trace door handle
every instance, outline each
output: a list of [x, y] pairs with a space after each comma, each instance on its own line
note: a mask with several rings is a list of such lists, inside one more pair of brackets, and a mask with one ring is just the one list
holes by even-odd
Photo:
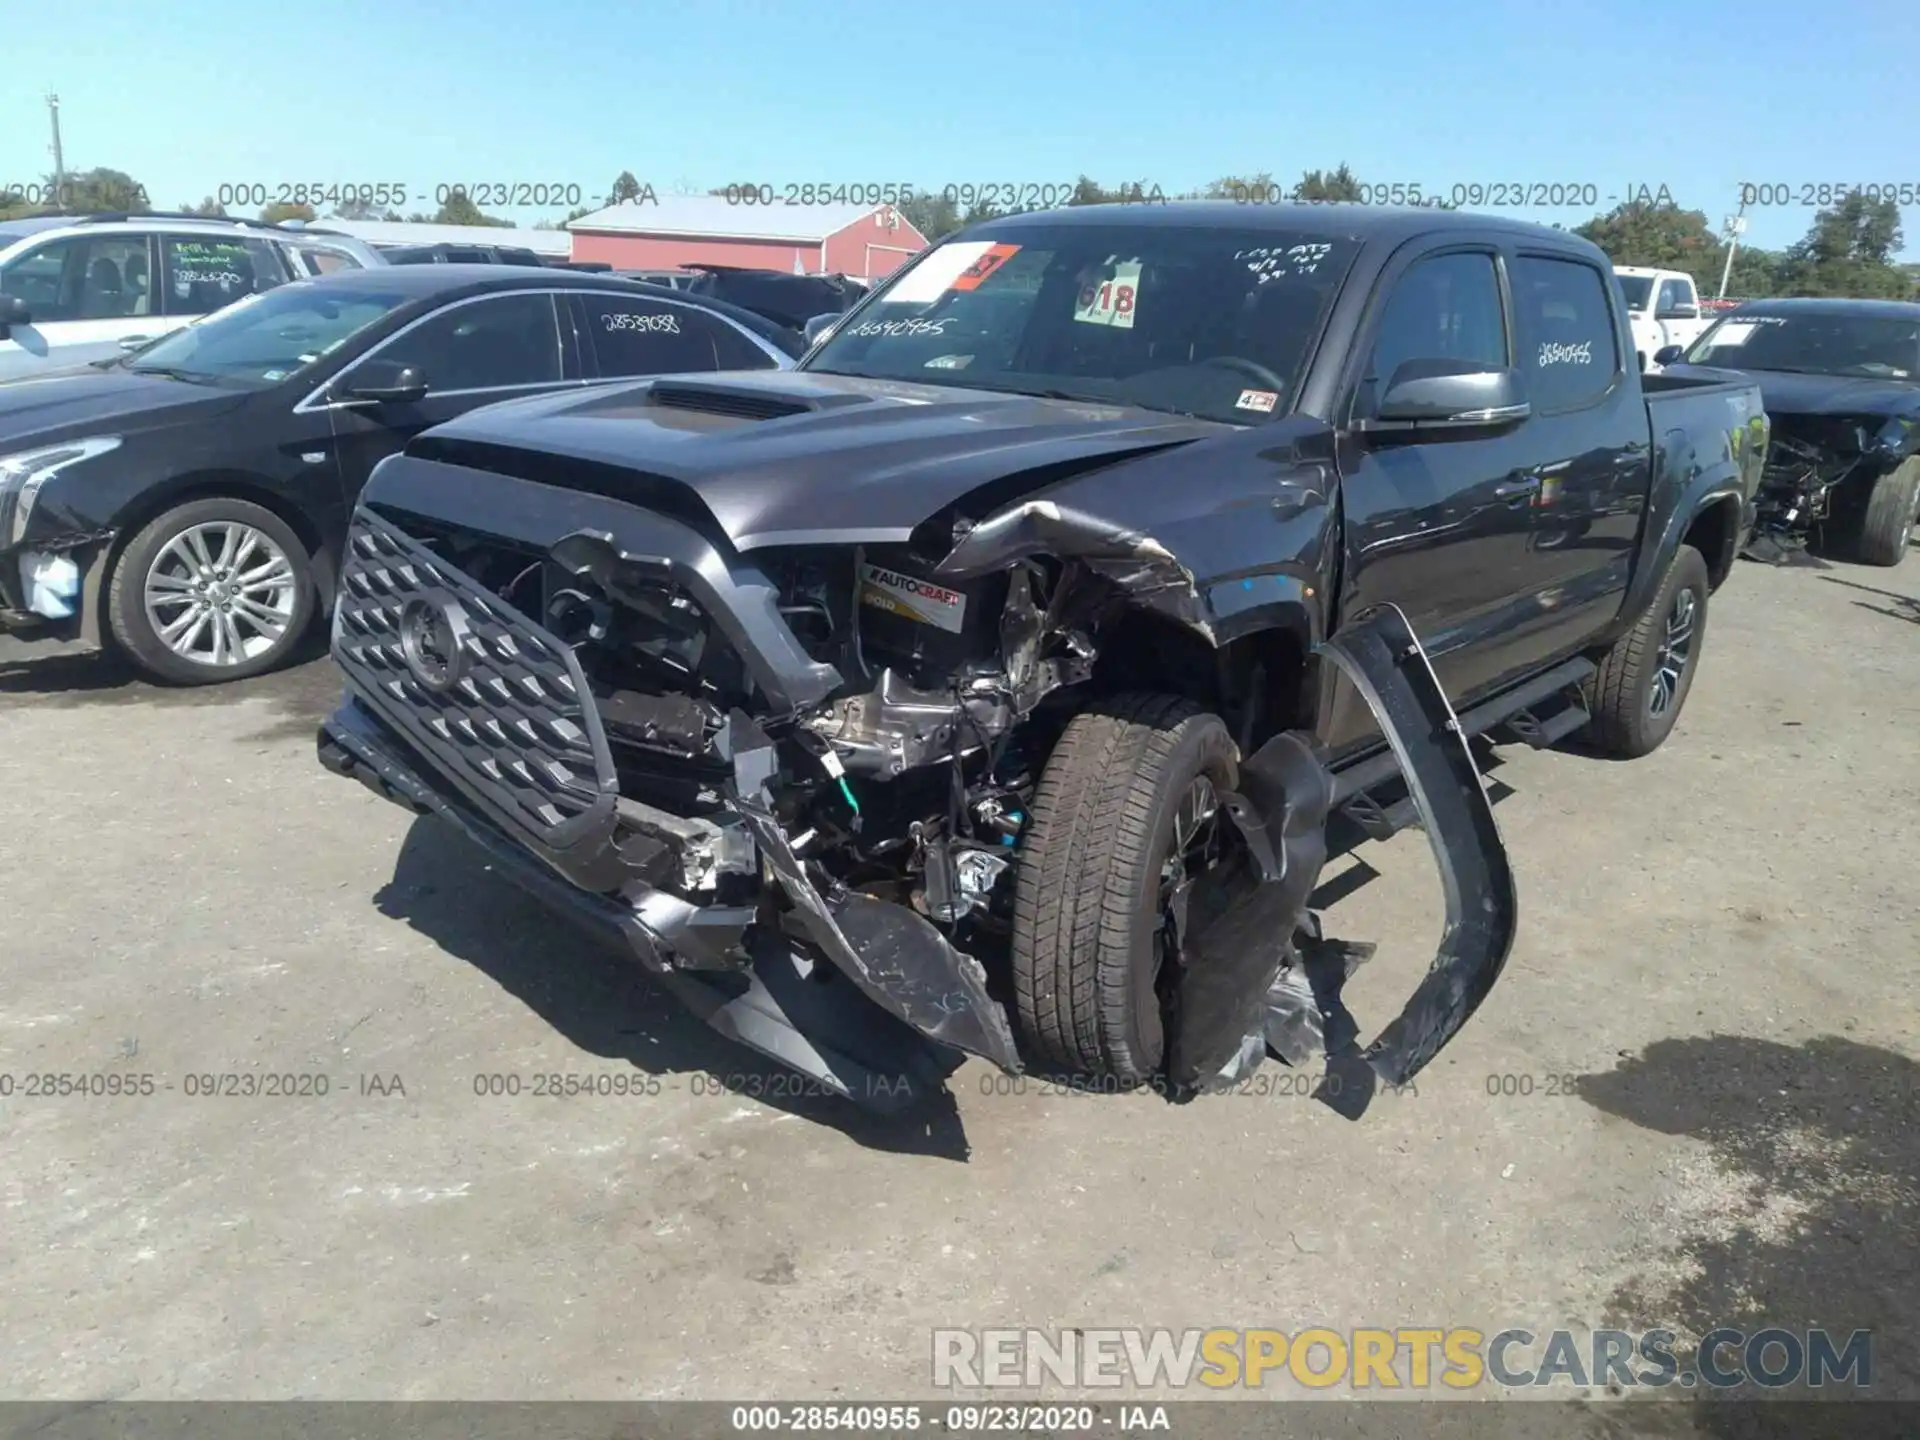
[[120, 338], [117, 343], [121, 349], [130, 351], [144, 345], [155, 337], [148, 335], [134, 335]]
[[1493, 492], [1495, 497], [1501, 500], [1512, 501], [1523, 499], [1529, 499], [1543, 487], [1540, 476], [1531, 474], [1512, 477], [1496, 486]]

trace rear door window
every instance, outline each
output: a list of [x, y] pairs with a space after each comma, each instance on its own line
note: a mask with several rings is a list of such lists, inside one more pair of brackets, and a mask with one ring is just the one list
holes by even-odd
[[263, 239], [165, 235], [161, 236], [163, 309], [171, 315], [207, 315], [246, 295], [272, 289], [287, 280], [274, 247]]
[[690, 307], [612, 293], [579, 292], [575, 298], [585, 311], [585, 329], [603, 376], [639, 376], [691, 371], [710, 371], [721, 368], [715, 345], [713, 324], [705, 314]]
[[1542, 413], [1582, 408], [1600, 400], [1614, 383], [1620, 365], [1606, 282], [1598, 268], [1580, 261], [1524, 255], [1515, 261], [1513, 292], [1520, 327], [1522, 372], [1533, 408]]

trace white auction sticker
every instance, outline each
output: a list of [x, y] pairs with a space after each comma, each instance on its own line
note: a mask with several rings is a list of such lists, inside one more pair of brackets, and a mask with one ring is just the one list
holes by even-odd
[[1712, 343], [1713, 347], [1726, 346], [1736, 346], [1744, 343], [1757, 327], [1753, 322], [1726, 322], [1713, 334]]
[[1078, 322], [1132, 328], [1136, 311], [1142, 266], [1138, 260], [1114, 264], [1112, 278], [1095, 277], [1088, 280], [1079, 291], [1073, 319]]
[[956, 243], [941, 246], [927, 256], [885, 294], [884, 303], [904, 303], [925, 304], [936, 300], [952, 288], [957, 280], [992, 249], [994, 241]]

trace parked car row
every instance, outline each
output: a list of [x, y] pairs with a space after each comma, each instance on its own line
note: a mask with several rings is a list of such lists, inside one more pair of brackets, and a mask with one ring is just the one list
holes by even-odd
[[[1616, 273], [1596, 246], [1557, 229], [1448, 212], [1199, 204], [1078, 208], [985, 221], [931, 247], [865, 296], [812, 276], [785, 287], [711, 268], [684, 289], [549, 267], [386, 264], [282, 283], [131, 353], [0, 386], [0, 627], [114, 647], [155, 676], [191, 684], [280, 664], [322, 612], [348, 693], [318, 736], [320, 762], [398, 804], [463, 828], [509, 875], [615, 942], [719, 1030], [852, 1099], [895, 1106], [938, 1086], [966, 1054], [1118, 1088], [1161, 1080], [1184, 1093], [1233, 1083], [1269, 1054], [1338, 1067], [1356, 1088], [1410, 1081], [1468, 1020], [1500, 976], [1518, 924], [1513, 876], [1467, 740], [1476, 736], [1642, 757], [1668, 740], [1701, 666], [1710, 603], [1756, 532], [1784, 532], [1806, 508], [1910, 535], [1919, 489], [1920, 310], [1771, 301], [1644, 355], [1670, 277]], [[1402, 1011], [1362, 1050], [1339, 994], [1362, 947], [1323, 938], [1306, 907], [1338, 826], [1380, 839], [1417, 823], [1432, 841], [1448, 910], [1441, 948]], [[1854, 436], [1815, 503], [1780, 458]]]
[[375, 465], [427, 428], [484, 404], [666, 372], [774, 369], [789, 365], [803, 344], [786, 329], [731, 305], [613, 278], [523, 267], [447, 265], [353, 269], [264, 290], [129, 353], [0, 385], [0, 627], [18, 634], [115, 647], [151, 676], [188, 685], [258, 674], [289, 657], [316, 611], [329, 608], [351, 505]]

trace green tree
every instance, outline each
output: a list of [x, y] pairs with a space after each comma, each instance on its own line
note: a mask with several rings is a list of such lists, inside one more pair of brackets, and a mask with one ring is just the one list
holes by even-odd
[[1725, 252], [1703, 212], [1668, 204], [1636, 200], [1622, 203], [1613, 210], [1574, 228], [1574, 233], [1598, 245], [1616, 265], [1662, 268], [1690, 273], [1702, 294], [1716, 293]]
[[278, 202], [265, 206], [260, 213], [260, 219], [267, 223], [279, 223], [290, 220], [296, 220], [311, 223], [317, 219], [317, 213], [312, 206], [304, 203]]
[[1270, 172], [1260, 171], [1245, 175], [1227, 175], [1210, 182], [1200, 191], [1187, 194], [1181, 198], [1216, 200], [1233, 200], [1243, 203], [1264, 203], [1284, 192]]
[[1781, 267], [1781, 291], [1788, 295], [1905, 298], [1912, 289], [1910, 281], [1893, 259], [1903, 243], [1899, 211], [1895, 201], [1874, 199], [1856, 191], [1838, 205], [1818, 212], [1806, 236], [1788, 249]]
[[452, 192], [431, 218], [433, 223], [457, 225], [515, 228], [515, 222], [486, 214], [479, 209], [465, 192], [457, 190]]
[[1334, 171], [1326, 172], [1317, 169], [1304, 173], [1293, 189], [1291, 197], [1295, 202], [1360, 202], [1364, 194], [1361, 185], [1344, 161]]
[[605, 204], [609, 206], [638, 201], [646, 191], [630, 170], [623, 170], [616, 178], [610, 190]]
[[103, 167], [68, 173], [58, 179], [49, 173], [38, 186], [39, 197], [30, 203], [21, 191], [10, 200], [0, 196], [0, 218], [17, 218], [46, 213], [149, 212], [151, 207], [145, 187], [124, 172]]
[[229, 211], [213, 197], [209, 195], [196, 205], [183, 204], [181, 208], [183, 213], [218, 218], [227, 216]]
[[961, 228], [964, 222], [955, 200], [943, 194], [936, 194], [921, 190], [901, 201], [896, 208], [903, 218], [930, 241], [935, 242]]
[[362, 197], [340, 201], [331, 213], [331, 218], [353, 221], [372, 221], [390, 217], [397, 218], [390, 209], [385, 212], [371, 200]]

